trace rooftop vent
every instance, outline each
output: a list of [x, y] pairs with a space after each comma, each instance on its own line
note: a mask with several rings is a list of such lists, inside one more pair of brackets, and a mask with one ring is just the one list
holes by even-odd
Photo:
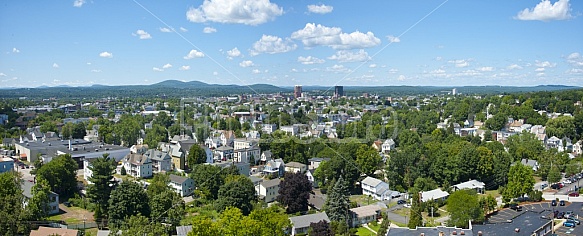
[[461, 235], [465, 235], [465, 231], [461, 231], [460, 234]]
[[457, 235], [457, 231], [453, 231], [452, 234], [453, 235]]

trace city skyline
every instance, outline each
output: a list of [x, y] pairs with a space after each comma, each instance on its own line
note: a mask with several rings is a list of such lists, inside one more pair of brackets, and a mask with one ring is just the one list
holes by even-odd
[[467, 86], [476, 85], [533, 86], [547, 84], [583, 86], [583, 36], [581, 15], [583, 3], [569, 0], [548, 0], [472, 2], [448, 0], [430, 1], [372, 1], [365, 4], [351, 1], [334, 1], [216, 0], [161, 2], [136, 0], [119, 2], [87, 1], [31, 2], [5, 1], [0, 14], [0, 87], [14, 87], [116, 85], [152, 84], [167, 80], [199, 81], [211, 84], [272, 84], [278, 86], [310, 85], [332, 86], [418, 85], [425, 86]]

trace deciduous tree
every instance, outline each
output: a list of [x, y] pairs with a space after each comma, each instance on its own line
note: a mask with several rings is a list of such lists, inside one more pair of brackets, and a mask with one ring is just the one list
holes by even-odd
[[447, 205], [447, 210], [450, 214], [450, 218], [448, 222], [448, 226], [455, 226], [460, 227], [467, 228], [470, 220], [478, 220], [478, 221], [483, 219], [483, 212], [479, 202], [478, 197], [475, 191], [471, 190], [461, 190], [453, 192], [448, 198]]
[[250, 179], [242, 175], [236, 175], [227, 177], [225, 184], [221, 186], [218, 192], [218, 208], [222, 211], [229, 207], [235, 207], [242, 210], [241, 211], [244, 215], [248, 215], [251, 211], [253, 209], [253, 205], [256, 199], [254, 186]]
[[109, 216], [109, 223], [115, 225], [120, 225], [123, 220], [130, 216], [141, 214], [143, 216], [150, 216], [149, 200], [147, 195], [143, 188], [137, 183], [129, 181], [124, 181], [116, 189], [112, 191], [109, 201], [109, 206], [108, 210]]
[[307, 176], [302, 173], [291, 173], [287, 172], [284, 177], [284, 180], [281, 181], [277, 199], [282, 205], [286, 207], [286, 212], [289, 214], [306, 211], [308, 210], [308, 200], [312, 189], [312, 185], [308, 179]]

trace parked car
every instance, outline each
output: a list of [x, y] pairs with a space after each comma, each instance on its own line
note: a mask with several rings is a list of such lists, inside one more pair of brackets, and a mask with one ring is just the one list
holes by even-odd
[[565, 218], [569, 218], [573, 216], [574, 216], [573, 213], [573, 211], [566, 211], [564, 217]]
[[570, 184], [573, 182], [569, 179], [568, 179], [564, 181], [563, 180], [563, 184]]
[[559, 219], [563, 219], [564, 217], [564, 212], [559, 212], [555, 218]]
[[551, 206], [557, 206], [557, 201], [556, 200], [552, 200], [551, 202]]
[[574, 222], [578, 225], [580, 225], [580, 220], [576, 218], [574, 217], [576, 216], [571, 216], [567, 218], [569, 221], [573, 221]]
[[570, 220], [566, 221], [563, 223], [563, 226], [568, 227], [574, 228], [576, 225], [577, 224], [573, 221], [568, 221]]
[[565, 206], [565, 201], [564, 200], [560, 200], [559, 205], [561, 206]]
[[407, 202], [404, 200], [399, 200], [398, 199], [397, 204], [404, 204]]
[[557, 183], [553, 184], [552, 183], [551, 188], [557, 190], [562, 188], [561, 184]]
[[580, 194], [577, 192], [572, 192], [568, 194], [570, 195], [568, 196], [573, 197], [579, 197]]
[[510, 209], [512, 209], [516, 211], [522, 211], [522, 206], [521, 206], [517, 204], [513, 203], [514, 204], [510, 204]]
[[541, 187], [541, 189], [544, 189], [548, 187], [548, 184], [544, 183], [546, 184], [542, 184]]

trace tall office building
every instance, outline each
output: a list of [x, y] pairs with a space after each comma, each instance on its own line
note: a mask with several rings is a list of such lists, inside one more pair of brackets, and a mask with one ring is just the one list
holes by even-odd
[[337, 98], [344, 96], [343, 87], [344, 86], [335, 86], [335, 88], [334, 97]]
[[295, 85], [294, 90], [294, 98], [298, 98], [302, 96], [302, 86], [300, 85]]

